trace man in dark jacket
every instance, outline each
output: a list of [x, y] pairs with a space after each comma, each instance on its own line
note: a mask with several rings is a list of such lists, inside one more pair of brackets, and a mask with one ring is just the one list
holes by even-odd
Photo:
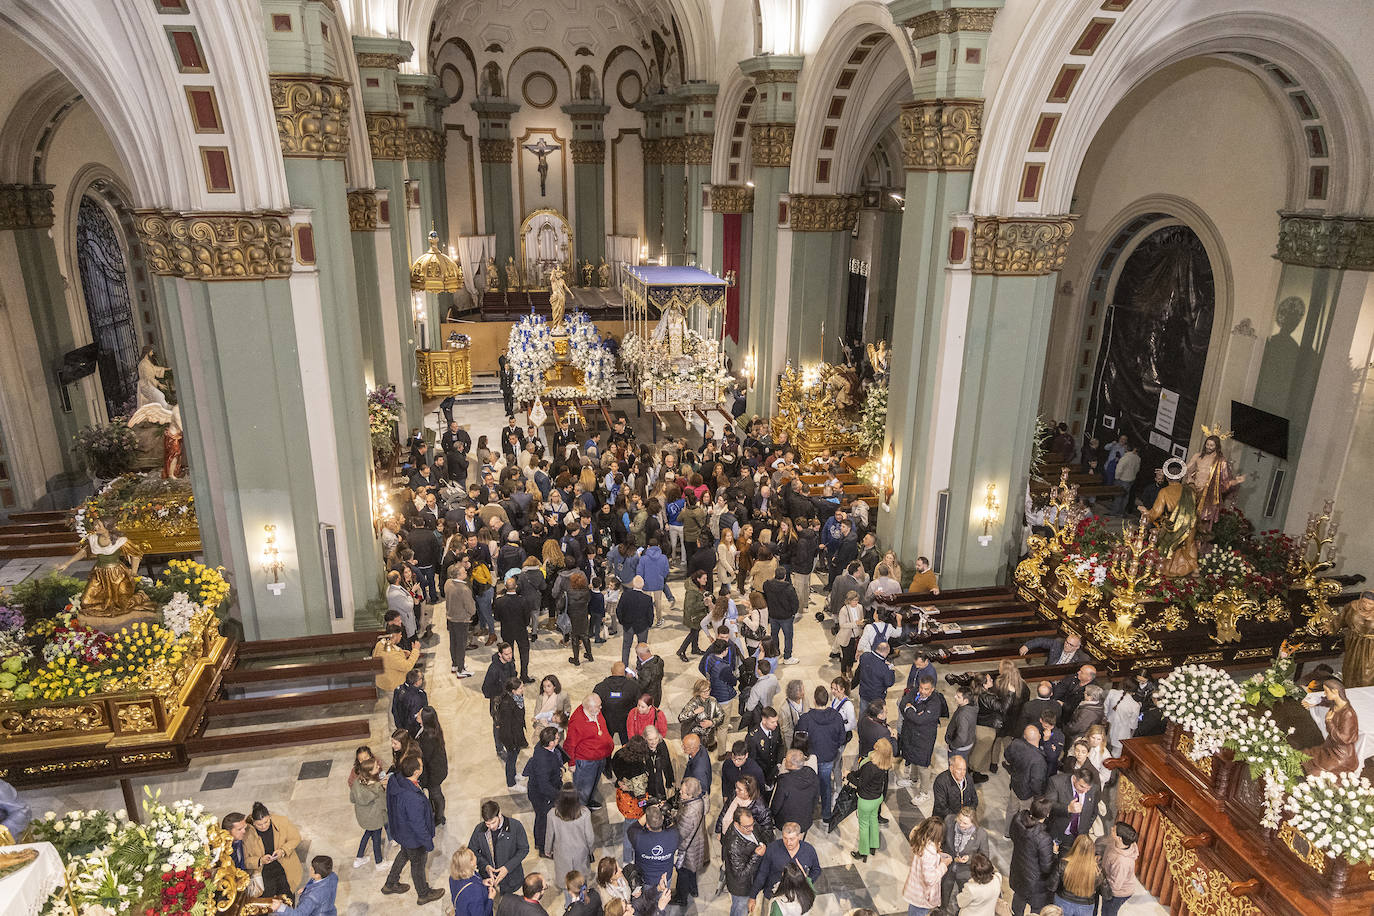
[[493, 603], [493, 614], [500, 627], [500, 633], [502, 641], [518, 648], [520, 669], [519, 675], [522, 681], [527, 684], [535, 682], [528, 674], [528, 668], [530, 653], [530, 643], [528, 626], [529, 614], [529, 605], [527, 599], [518, 593], [519, 577], [514, 572], [504, 579], [504, 592]]
[[626, 723], [629, 712], [636, 704], [643, 691], [639, 682], [634, 678], [627, 676], [625, 664], [617, 662], [612, 665], [611, 674], [596, 685], [594, 691], [602, 700], [602, 714], [608, 729], [617, 736], [622, 744], [627, 740]]
[[770, 806], [775, 823], [784, 824], [794, 822], [798, 824], [803, 834], [809, 831], [814, 821], [815, 806], [820, 796], [819, 776], [813, 769], [805, 764], [805, 756], [801, 750], [793, 749], [788, 751], [784, 760], [784, 770], [779, 777]]
[[1027, 725], [1020, 736], [1009, 743], [1004, 753], [1004, 762], [1009, 776], [1011, 797], [1008, 801], [1008, 811], [1006, 835], [1010, 837], [1012, 823], [1018, 813], [1029, 807], [1031, 801], [1045, 792], [1048, 776], [1048, 768], [1040, 747], [1040, 732], [1037, 726]]
[[1045, 664], [1050, 666], [1070, 664], [1081, 665], [1089, 663], [1091, 659], [1081, 648], [1081, 639], [1077, 634], [1069, 633], [1064, 637], [1039, 637], [1029, 640], [1019, 648], [1022, 657], [1030, 651], [1040, 651], [1046, 654]]
[[746, 737], [746, 744], [749, 757], [758, 764], [763, 774], [762, 788], [767, 792], [771, 792], [777, 780], [785, 751], [782, 743], [777, 711], [772, 707], [768, 706], [762, 710], [760, 724], [751, 730]]
[[491, 663], [484, 677], [482, 688], [482, 695], [489, 700], [489, 713], [493, 721], [493, 735], [498, 757], [504, 760], [505, 752], [500, 742], [496, 719], [496, 705], [505, 691], [505, 686], [511, 678], [519, 678], [514, 659], [514, 650], [508, 642], [500, 642], [493, 654]]
[[774, 578], [763, 583], [762, 590], [767, 607], [772, 639], [781, 641], [784, 663], [791, 664], [797, 661], [793, 654], [793, 634], [795, 619], [799, 611], [799, 597], [788, 577], [788, 569], [780, 564], [776, 569]]
[[922, 675], [915, 691], [907, 691], [899, 704], [901, 723], [899, 737], [899, 750], [909, 774], [897, 782], [898, 788], [913, 787], [915, 800], [918, 804], [926, 799], [931, 782], [930, 773], [933, 751], [936, 743], [940, 718], [950, 715], [944, 696], [935, 689], [935, 679], [929, 675]]
[[559, 746], [560, 732], [556, 726], [546, 726], [538, 734], [538, 743], [523, 770], [523, 774], [527, 779], [527, 794], [533, 808], [535, 817], [533, 830], [536, 850], [544, 857], [547, 816], [556, 801], [563, 784], [562, 773], [565, 757]]
[[820, 548], [820, 530], [818, 520], [811, 514], [812, 508], [809, 503], [798, 502], [798, 509], [808, 516], [796, 526], [797, 534], [792, 553], [791, 565], [792, 585], [803, 608], [809, 603], [811, 579], [816, 563], [816, 558]]
[[391, 706], [391, 713], [395, 727], [408, 731], [413, 739], [418, 733], [421, 727], [415, 715], [429, 703], [423, 683], [423, 672], [417, 668], [412, 668], [406, 675], [404, 682], [393, 691], [393, 698]]
[[865, 703], [863, 716], [859, 719], [856, 730], [858, 738], [858, 758], [863, 758], [869, 754], [878, 740], [887, 739], [895, 749], [896, 743], [887, 722], [885, 700], [879, 699]]
[[1045, 795], [1050, 800], [1052, 808], [1046, 824], [1046, 830], [1058, 849], [1067, 849], [1077, 836], [1088, 834], [1098, 809], [1100, 791], [1095, 771], [1088, 765], [1071, 772], [1062, 772], [1050, 779]]
[[922, 676], [928, 675], [934, 683], [938, 683], [938, 673], [930, 652], [922, 648], [918, 647], [915, 651], [905, 690], [913, 693], [917, 688]]
[[636, 663], [633, 676], [639, 681], [642, 692], [650, 694], [655, 707], [661, 706], [662, 698], [662, 684], [664, 676], [664, 663], [662, 658], [654, 654], [650, 646], [642, 641], [636, 648]]
[[648, 632], [654, 621], [654, 604], [652, 596], [643, 590], [644, 586], [644, 579], [637, 574], [622, 590], [620, 599], [616, 610], [617, 618], [623, 627], [622, 662], [628, 666], [631, 649], [637, 642], [647, 642]]
[[733, 823], [722, 834], [722, 850], [724, 882], [732, 898], [732, 912], [742, 912], [743, 908], [755, 898], [754, 883], [767, 849], [755, 833], [755, 820], [749, 809], [741, 807], [736, 810]]
[[818, 686], [814, 693], [814, 707], [799, 717], [794, 728], [794, 738], [797, 733], [806, 733], [809, 741], [808, 749], [817, 759], [822, 805], [822, 820], [828, 821], [832, 813], [834, 770], [847, 739], [847, 732], [843, 715], [830, 706], [830, 694], [824, 686]]
[[764, 782], [764, 776], [761, 766], [750, 756], [748, 744], [745, 740], [736, 740], [731, 747], [730, 753], [722, 763], [721, 770], [721, 785], [723, 802], [727, 806], [734, 799], [735, 785], [742, 776], [752, 776], [761, 788]]
[[676, 827], [665, 827], [663, 808], [655, 803], [645, 811], [642, 824], [638, 822], [632, 823], [626, 829], [626, 842], [634, 854], [634, 863], [640, 871], [647, 894], [658, 885], [660, 879], [666, 877], [670, 887], [674, 868], [674, 856], [680, 846], [681, 840]]
[[1047, 771], [1047, 779], [1053, 777], [1058, 771], [1059, 763], [1063, 756], [1065, 745], [1065, 739], [1061, 729], [1057, 727], [1058, 715], [1056, 710], [1047, 710], [1042, 715], [1039, 725], [1040, 738], [1039, 749], [1046, 763]]
[[1035, 695], [1023, 705], [1020, 720], [1015, 724], [1016, 732], [1020, 733], [1028, 725], [1034, 725], [1038, 726], [1045, 712], [1051, 710], [1058, 716], [1062, 706], [1053, 696], [1053, 684], [1047, 680], [1040, 680], [1036, 686]]
[[702, 670], [710, 685], [710, 695], [723, 706], [735, 697], [737, 678], [732, 661], [733, 655], [732, 643], [718, 638], [707, 650], [700, 664]]
[[683, 781], [690, 777], [696, 778], [701, 786], [701, 795], [709, 799], [710, 790], [712, 785], [712, 763], [709, 753], [702, 748], [700, 736], [690, 732], [682, 737], [681, 744], [684, 757]]
[[1032, 913], [1037, 913], [1052, 901], [1054, 889], [1049, 883], [1055, 867], [1054, 847], [1044, 823], [1052, 808], [1048, 799], [1041, 797], [1033, 800], [1028, 809], [1018, 813], [1013, 820], [1011, 829], [1012, 851], [1009, 873], [1009, 882], [1013, 891], [1012, 916], [1022, 916], [1028, 904]]
[[857, 561], [859, 550], [858, 543], [853, 531], [853, 523], [847, 519], [840, 523], [838, 537], [829, 550], [829, 559], [828, 563], [829, 575], [829, 582], [832, 587], [835, 581], [847, 568], [850, 563]]
[[858, 683], [860, 700], [865, 707], [872, 701], [885, 700], [887, 691], [895, 682], [895, 668], [888, 659], [890, 652], [889, 644], [884, 641], [875, 645], [860, 658], [858, 665]]
[[411, 756], [402, 760], [398, 779], [395, 775], [387, 781], [387, 824], [390, 837], [402, 847], [392, 865], [382, 889], [382, 894], [400, 894], [410, 890], [409, 886], [398, 882], [403, 867], [408, 862], [420, 906], [444, 897], [444, 891], [429, 886], [426, 879], [426, 864], [428, 853], [433, 850], [434, 826], [432, 806], [419, 785], [423, 766], [420, 758]]
[[954, 817], [963, 806], [978, 808], [978, 798], [975, 785], [968, 774], [966, 760], [962, 757], [957, 756], [949, 758], [949, 768], [934, 779], [933, 789], [932, 816], [945, 818]]
[[956, 689], [955, 696], [957, 705], [953, 712], [945, 734], [948, 756], [962, 756], [966, 761], [972, 750], [976, 740], [977, 708], [972, 702], [971, 687], [961, 686]]
[[753, 885], [754, 893], [772, 894], [788, 865], [796, 864], [813, 884], [820, 878], [820, 866], [814, 847], [803, 840], [801, 826], [793, 821], [782, 825], [781, 834], [768, 845]]
[[1105, 693], [1101, 686], [1094, 683], [1084, 687], [1084, 698], [1074, 711], [1064, 728], [1065, 740], [1071, 743], [1077, 738], [1085, 736], [1094, 725], [1105, 725], [1107, 720], [1104, 707]]
[[524, 879], [523, 863], [529, 851], [528, 839], [524, 828], [520, 822], [502, 815], [498, 803], [491, 798], [482, 803], [480, 810], [482, 822], [473, 829], [468, 845], [477, 857], [477, 873], [496, 880], [499, 894], [515, 894], [521, 890]]
[[1084, 699], [1086, 687], [1097, 679], [1095, 666], [1084, 664], [1074, 673], [1063, 678], [1054, 685], [1053, 695], [1062, 705], [1060, 723], [1070, 722], [1078, 706]]
[[715, 547], [710, 540], [709, 530], [696, 542], [695, 549], [689, 560], [686, 572], [686, 576], [689, 580], [697, 571], [704, 571], [707, 575], [707, 582], [702, 594], [711, 595], [713, 588], [714, 571], [717, 560]]

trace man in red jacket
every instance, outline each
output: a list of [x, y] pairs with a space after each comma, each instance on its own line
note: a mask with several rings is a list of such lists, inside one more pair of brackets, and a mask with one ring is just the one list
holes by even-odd
[[585, 805], [594, 810], [602, 807], [598, 794], [599, 780], [613, 749], [613, 739], [601, 712], [601, 698], [593, 692], [571, 714], [564, 743], [564, 750], [573, 766], [573, 783]]

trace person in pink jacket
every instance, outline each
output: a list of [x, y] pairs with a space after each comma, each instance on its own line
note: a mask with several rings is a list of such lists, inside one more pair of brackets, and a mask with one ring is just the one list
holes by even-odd
[[903, 897], [909, 905], [908, 916], [925, 916], [941, 904], [941, 880], [952, 860], [950, 856], [940, 851], [944, 832], [944, 820], [939, 817], [930, 817], [921, 822], [912, 832], [910, 837], [913, 853], [908, 875], [903, 890]]

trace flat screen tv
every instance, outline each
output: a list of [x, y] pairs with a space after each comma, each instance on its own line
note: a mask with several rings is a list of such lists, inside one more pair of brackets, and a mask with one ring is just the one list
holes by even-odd
[[1231, 420], [1234, 440], [1285, 460], [1288, 456], [1289, 434], [1289, 423], [1287, 419], [1234, 400], [1231, 404]]

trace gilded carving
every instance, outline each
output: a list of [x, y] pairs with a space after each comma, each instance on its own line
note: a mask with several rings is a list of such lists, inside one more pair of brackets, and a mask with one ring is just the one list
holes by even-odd
[[975, 217], [972, 247], [971, 265], [973, 273], [1004, 276], [1045, 276], [1062, 268], [1077, 215], [1058, 217]]
[[138, 732], [152, 730], [155, 726], [155, 714], [151, 703], [136, 703], [119, 706], [117, 714], [121, 731], [130, 732]]
[[398, 54], [365, 52], [356, 54], [358, 68], [363, 69], [382, 69], [399, 70], [399, 65], [409, 59]]
[[1123, 771], [1118, 776], [1118, 814], [1131, 814], [1140, 810], [1141, 792]]
[[983, 101], [979, 99], [929, 99], [903, 104], [899, 120], [903, 146], [904, 165], [906, 169], [920, 171], [970, 171], [975, 167], [981, 136]]
[[156, 751], [152, 752], [122, 755], [119, 763], [127, 765], [160, 761], [172, 761], [175, 755], [170, 751]]
[[67, 706], [38, 707], [22, 711], [10, 709], [0, 720], [0, 732], [7, 736], [14, 736], [26, 734], [45, 734], [65, 731], [90, 732], [105, 726], [103, 707], [96, 704], [79, 704]]
[[923, 13], [905, 21], [903, 25], [909, 29], [911, 42], [938, 34], [949, 34], [961, 31], [988, 32], [992, 30], [996, 12], [996, 8], [967, 8], [958, 7]]
[[1281, 842], [1300, 860], [1319, 874], [1325, 874], [1327, 867], [1327, 859], [1324, 853], [1309, 842], [1305, 836], [1288, 822], [1284, 822], [1279, 826], [1277, 834]]
[[407, 128], [404, 115], [393, 112], [366, 112], [366, 118], [371, 156], [375, 160], [400, 160], [405, 158], [407, 146]]
[[26, 776], [42, 776], [52, 774], [106, 768], [110, 766], [110, 761], [105, 758], [93, 758], [44, 764], [26, 767], [20, 772]]
[[283, 155], [287, 157], [310, 158], [344, 158], [350, 145], [348, 132], [350, 113], [349, 84], [343, 81], [313, 76], [273, 76], [270, 81], [272, 98]]
[[1309, 216], [1291, 213], [1280, 212], [1280, 230], [1275, 258], [1285, 263], [1320, 268], [1366, 270], [1374, 270], [1374, 218]]
[[750, 125], [751, 160], [753, 167], [767, 167], [790, 168], [792, 149], [795, 136], [795, 125], [779, 123]]
[[149, 265], [154, 273], [198, 280], [233, 280], [279, 278], [288, 276], [292, 268], [292, 234], [286, 213], [275, 211], [182, 214], [172, 211], [136, 211], [135, 225]]
[[378, 209], [375, 189], [365, 188], [348, 191], [347, 199], [350, 229], [354, 231], [373, 231], [377, 229], [378, 223]]
[[695, 133], [685, 135], [681, 140], [683, 158], [688, 165], [710, 165], [712, 158], [713, 135], [709, 133]]
[[763, 69], [752, 74], [752, 79], [756, 85], [775, 83], [796, 83], [799, 77], [800, 71], [791, 69]]
[[711, 209], [717, 213], [749, 213], [753, 212], [754, 194], [754, 189], [748, 186], [734, 185], [712, 185], [710, 192]]
[[851, 231], [863, 200], [855, 195], [812, 195], [792, 194], [789, 200], [789, 226], [795, 232], [822, 232]]
[[431, 161], [442, 161], [445, 155], [446, 143], [446, 135], [444, 131], [423, 127], [408, 127], [406, 133], [406, 145], [405, 150], [406, 158], [414, 160]]
[[1230, 891], [1231, 879], [1220, 871], [1201, 860], [1195, 850], [1189, 849], [1184, 845], [1182, 831], [1165, 816], [1160, 819], [1165, 857], [1176, 889], [1183, 901], [1186, 912], [1206, 916], [1261, 916], [1261, 911], [1246, 897], [1233, 895]]
[[603, 164], [605, 159], [605, 141], [598, 139], [571, 139], [570, 144], [570, 153], [572, 161], [575, 165], [580, 164]]
[[54, 222], [52, 185], [0, 184], [0, 230], [12, 230], [53, 227]]
[[514, 147], [513, 140], [509, 138], [480, 138], [478, 142], [479, 146], [479, 158], [482, 163], [510, 163], [513, 157]]

